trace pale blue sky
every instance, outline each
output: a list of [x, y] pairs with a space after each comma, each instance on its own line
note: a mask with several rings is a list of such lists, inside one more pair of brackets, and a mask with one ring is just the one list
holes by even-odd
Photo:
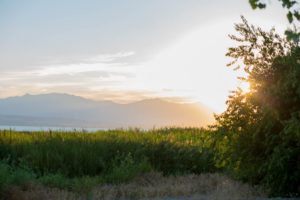
[[188, 2], [180, 0], [153, 0], [149, 1], [131, 0], [126, 1], [120, 0], [101, 1], [91, 0], [86, 1], [80, 0], [51, 0], [42, 1], [34, 0], [24, 1], [2, 0], [0, 3], [0, 22], [1, 30], [0, 34], [1, 52], [1, 63], [9, 67], [28, 67], [48, 61], [52, 62], [53, 58], [59, 61], [66, 62], [94, 55], [120, 52], [125, 51], [133, 51], [138, 52], [137, 57], [147, 57], [149, 53], [153, 53], [176, 38], [192, 29], [200, 23], [207, 23], [220, 14], [231, 14], [220, 6], [214, 8], [214, 4], [219, 2], [215, 0], [207, 1], [192, 0]]
[[[234, 75], [230, 72], [226, 72], [226, 60], [224, 56], [226, 49], [232, 44], [227, 36], [233, 29], [233, 24], [241, 21], [238, 16], [243, 15], [252, 23], [258, 24], [266, 28], [274, 26], [282, 33], [288, 25], [284, 11], [276, 0], [271, 1], [271, 5], [265, 10], [252, 10], [247, 0], [150, 0], [146, 1], [138, 0], [42, 0], [0, 0], [0, 97], [4, 97], [32, 93], [64, 92], [96, 99], [108, 99], [121, 102], [125, 102], [154, 97], [162, 97], [180, 101], [184, 99], [192, 101], [199, 101], [212, 107], [219, 111], [223, 109], [225, 100], [228, 90], [235, 86]], [[215, 79], [221, 80], [224, 87], [215, 86], [209, 87]], [[207, 88], [195, 87], [198, 85], [207, 85]]]

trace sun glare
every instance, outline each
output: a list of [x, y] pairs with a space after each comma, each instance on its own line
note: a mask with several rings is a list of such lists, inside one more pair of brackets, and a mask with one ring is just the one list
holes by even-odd
[[[244, 75], [242, 71], [235, 71], [225, 66], [230, 61], [225, 55], [228, 46], [232, 46], [231, 40], [227, 37], [227, 33], [232, 31], [230, 27], [231, 21], [225, 21], [207, 25], [189, 33], [175, 42], [170, 46], [157, 54], [158, 55], [148, 62], [143, 64], [138, 70], [137, 77], [139, 84], [135, 84], [134, 87], [139, 85], [140, 89], [150, 89], [154, 91], [163, 91], [157, 96], [170, 97], [180, 97], [185, 98], [189, 102], [201, 102], [217, 112], [223, 112], [226, 108], [225, 102], [228, 96], [230, 90], [235, 90], [239, 85], [239, 81], [236, 77]], [[249, 91], [249, 86], [242, 84], [241, 87], [244, 91]], [[220, 34], [219, 28], [226, 30]], [[212, 41], [206, 38], [214, 38]], [[215, 44], [219, 44], [217, 49]]]
[[240, 89], [241, 88], [243, 92], [244, 93], [249, 93], [250, 91], [250, 83], [248, 82], [244, 82], [246, 81], [242, 82], [239, 84]]

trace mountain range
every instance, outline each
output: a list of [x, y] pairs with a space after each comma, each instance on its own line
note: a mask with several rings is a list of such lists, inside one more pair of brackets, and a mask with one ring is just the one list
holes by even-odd
[[206, 126], [214, 121], [213, 115], [213, 111], [204, 106], [199, 103], [188, 103], [182, 104], [169, 102], [162, 99], [149, 99], [127, 104], [119, 104], [112, 101], [97, 101], [84, 98], [77, 96], [66, 94], [50, 93], [52, 94], [31, 95], [27, 94], [23, 96], [11, 97], [0, 100], [0, 125], [19, 126], [48, 126], [93, 128], [125, 128], [132, 127], [147, 128], [171, 126], [190, 127], [195, 127]]

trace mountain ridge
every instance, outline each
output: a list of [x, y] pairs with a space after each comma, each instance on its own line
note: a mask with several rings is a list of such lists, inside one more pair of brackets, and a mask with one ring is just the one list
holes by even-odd
[[[208, 108], [197, 103], [187, 103], [181, 104], [167, 101], [159, 98], [151, 99], [146, 99], [139, 101], [125, 104], [121, 104], [106, 100], [102, 101], [93, 100], [78, 96], [66, 94], [53, 93], [48, 94], [32, 95], [28, 94], [21, 96], [11, 97], [0, 99], [0, 125], [29, 125], [33, 124], [36, 126], [40, 121], [40, 126], [45, 125], [63, 126], [68, 125], [87, 127], [112, 128], [127, 127], [138, 127], [145, 128], [169, 126], [185, 126], [194, 127], [205, 126], [213, 121], [213, 111]], [[11, 116], [15, 116], [16, 120]]]

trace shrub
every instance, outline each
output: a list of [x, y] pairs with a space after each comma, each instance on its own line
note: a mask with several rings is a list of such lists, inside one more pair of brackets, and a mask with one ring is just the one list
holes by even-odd
[[126, 156], [122, 155], [117, 155], [112, 164], [107, 170], [105, 174], [103, 175], [104, 177], [105, 182], [112, 183], [117, 183], [117, 184], [128, 181], [135, 177], [150, 171], [152, 170], [152, 168], [150, 164], [145, 157], [143, 160], [139, 161], [134, 160], [130, 152]]
[[235, 59], [230, 65], [242, 61], [248, 77], [242, 77], [241, 79], [250, 83], [250, 92], [245, 92], [239, 88], [230, 95], [227, 104], [227, 111], [215, 117], [218, 123], [215, 127], [216, 131], [214, 134], [215, 146], [218, 151], [217, 156], [219, 165], [231, 170], [239, 178], [249, 181], [254, 184], [262, 183], [269, 189], [271, 196], [296, 196], [300, 195], [299, 187], [300, 183], [300, 89], [300, 49], [299, 44], [292, 41], [289, 42], [274, 33], [274, 28], [269, 32], [265, 32], [258, 28], [248, 25], [247, 21], [243, 18], [244, 23], [236, 25], [236, 29], [242, 37], [231, 36], [231, 38], [243, 44], [235, 48], [230, 48], [227, 55]]
[[22, 163], [18, 165], [14, 165], [9, 164], [8, 159], [4, 160], [1, 160], [0, 163], [0, 188], [4, 188], [9, 185], [12, 184], [20, 185], [26, 182], [28, 182], [33, 180], [36, 178], [36, 174], [29, 168], [23, 164]]

